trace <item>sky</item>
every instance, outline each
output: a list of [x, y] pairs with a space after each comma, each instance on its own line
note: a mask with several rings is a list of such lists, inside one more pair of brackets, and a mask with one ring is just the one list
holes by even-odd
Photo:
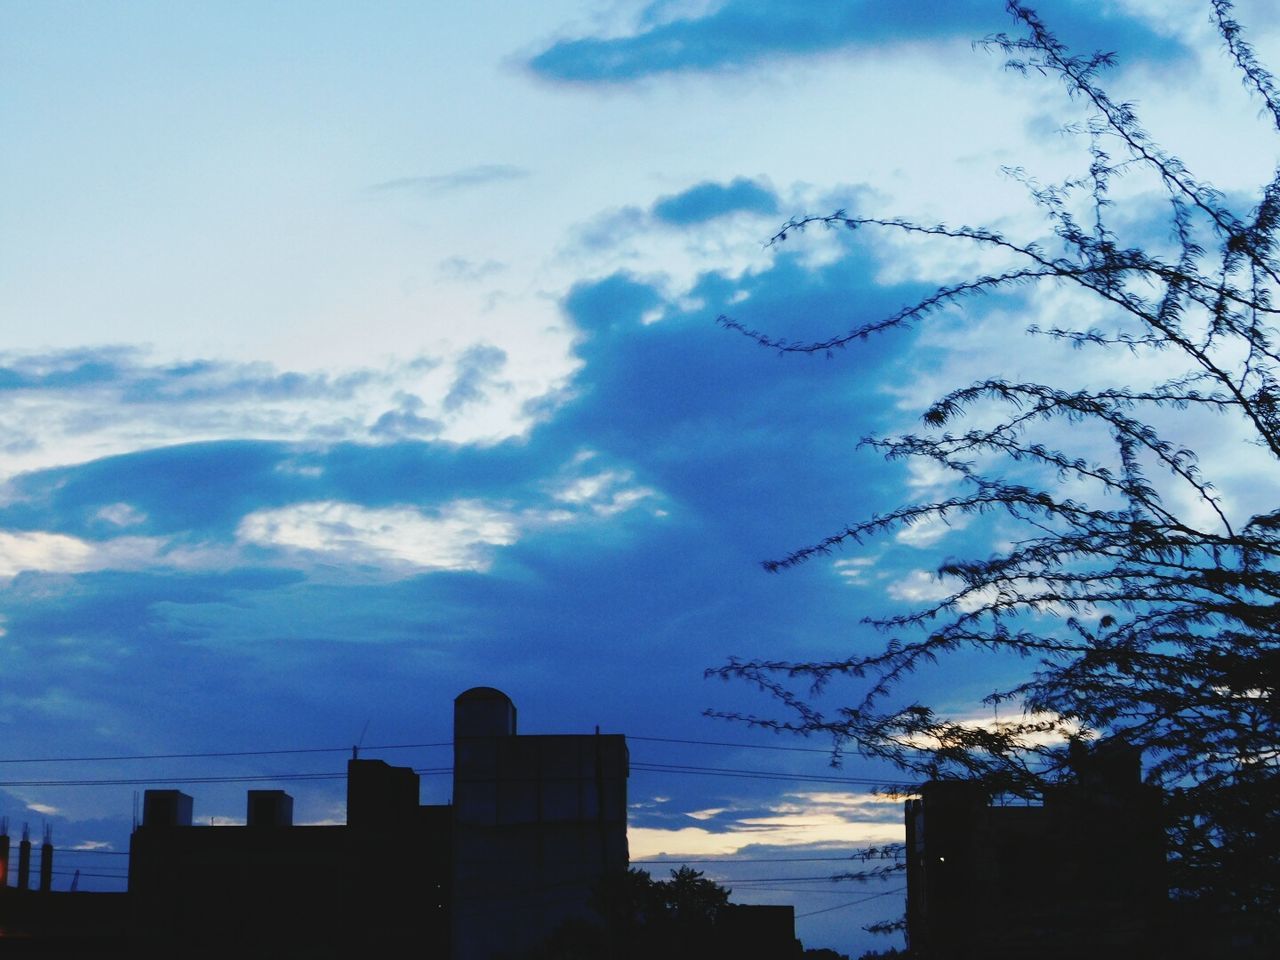
[[[986, 375], [1123, 378], [1124, 357], [1067, 355], [1021, 335], [1026, 325], [1094, 309], [1053, 290], [985, 300], [828, 357], [781, 356], [715, 324], [721, 314], [783, 338], [821, 339], [891, 312], [986, 266], [975, 251], [818, 230], [766, 243], [788, 217], [833, 212], [988, 225], [1031, 239], [1046, 228], [1009, 166], [1047, 183], [1087, 168], [1087, 143], [1060, 128], [1084, 115], [1049, 78], [1014, 75], [972, 41], [1016, 26], [997, 0], [959, 0], [943, 5], [775, 0], [579, 0], [380, 3], [0, 0], [0, 563], [0, 816], [50, 826], [85, 888], [119, 889], [135, 791], [158, 779], [340, 772], [348, 748], [426, 769], [448, 765], [449, 740], [453, 697], [476, 684], [499, 687], [514, 699], [524, 733], [621, 732], [631, 737], [632, 860], [697, 863], [744, 902], [795, 903], [803, 942], [853, 953], [896, 945], [859, 927], [900, 912], [899, 880], [855, 886], [825, 880], [856, 847], [901, 839], [901, 801], [869, 792], [896, 774], [853, 755], [832, 769], [827, 742], [780, 738], [704, 711], [783, 716], [783, 706], [748, 686], [703, 677], [731, 657], [806, 660], [871, 651], [885, 639], [860, 622], [941, 596], [931, 572], [943, 556], [986, 555], [1001, 532], [988, 524], [919, 527], [770, 576], [759, 565], [896, 504], [945, 494], [949, 480], [917, 464], [884, 462], [858, 439], [910, 429], [933, 396]], [[1118, 52], [1109, 82], [1199, 177], [1246, 200], [1274, 168], [1274, 143], [1216, 44], [1204, 3], [1046, 0], [1039, 13], [1074, 49]], [[980, 698], [1021, 668], [966, 653], [914, 679], [911, 694], [963, 717], [981, 715]], [[286, 781], [300, 822], [342, 822], [342, 780]], [[190, 783], [198, 822], [242, 820], [246, 783]], [[1250, 486], [1249, 455], [1208, 429], [1195, 437], [1220, 457], [1225, 498]], [[1280, 22], [1264, 3], [1237, 8], [1263, 60], [1280, 46]], [[1137, 177], [1117, 197], [1140, 237], [1153, 186]], [[332, 752], [54, 763], [67, 758], [302, 750]], [[447, 776], [426, 774], [423, 802], [447, 802]]]

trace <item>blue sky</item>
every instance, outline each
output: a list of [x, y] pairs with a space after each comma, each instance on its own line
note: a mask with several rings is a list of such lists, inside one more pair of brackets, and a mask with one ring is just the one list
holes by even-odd
[[[702, 679], [728, 657], [829, 658], [883, 642], [858, 621], [938, 595], [928, 573], [945, 555], [984, 554], [1002, 532], [993, 524], [919, 529], [771, 577], [758, 564], [901, 501], [945, 492], [946, 478], [855, 448], [860, 436], [904, 429], [945, 388], [993, 374], [1123, 376], [1123, 358], [1079, 359], [1010, 342], [1009, 331], [1081, 306], [1054, 294], [991, 300], [826, 357], [779, 357], [715, 326], [720, 313], [783, 337], [822, 338], [986, 267], [972, 252], [816, 231], [765, 247], [788, 216], [834, 210], [992, 225], [1033, 238], [1044, 230], [1007, 164], [1049, 181], [1087, 165], [1086, 145], [1056, 129], [1081, 114], [1049, 81], [1012, 75], [971, 41], [1014, 26], [996, 0], [920, 5], [862, 2], [552, 0], [543, 4], [11, 2], [0, 4], [0, 112], [8, 136], [0, 161], [0, 587], [3, 759], [434, 743], [449, 739], [452, 697], [477, 683], [508, 691], [528, 732], [614, 731], [644, 737], [819, 748], [809, 752], [632, 741], [632, 760], [849, 778], [893, 778], [854, 757], [832, 772], [818, 743], [785, 741], [701, 716], [705, 709], [775, 714], [778, 706], [749, 688]], [[1274, 149], [1226, 66], [1200, 3], [1051, 1], [1039, 11], [1071, 43], [1120, 51], [1114, 85], [1202, 179], [1243, 192], [1269, 177]], [[851, 783], [786, 782], [636, 770], [631, 782], [633, 857], [746, 857], [715, 877], [813, 876], [832, 865], [750, 860], [838, 852], [898, 835], [901, 808]], [[3, 767], [0, 815], [53, 824], [60, 845], [122, 849], [135, 787], [12, 785], [17, 780], [245, 775], [341, 769], [338, 754]], [[968, 655], [918, 679], [915, 694], [968, 717], [1011, 666]], [[800, 920], [804, 942], [852, 951], [875, 945], [857, 926], [897, 910], [894, 896]], [[800, 881], [740, 886], [738, 897], [817, 911], [879, 892]], [[342, 819], [341, 781], [288, 784], [307, 822]], [[198, 818], [243, 816], [243, 784], [194, 785]], [[1276, 18], [1261, 4], [1239, 5], [1263, 59], [1277, 45]], [[447, 764], [447, 753], [428, 747], [383, 754], [423, 768]], [[425, 778], [424, 801], [447, 800], [444, 778]], [[1124, 196], [1140, 211], [1151, 184], [1133, 183]]]

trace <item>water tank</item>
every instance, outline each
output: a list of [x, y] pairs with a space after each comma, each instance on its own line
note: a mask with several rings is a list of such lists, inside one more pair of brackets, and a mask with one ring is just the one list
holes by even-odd
[[475, 687], [464, 692], [455, 699], [454, 730], [454, 740], [477, 737], [491, 737], [514, 736], [516, 732], [516, 710], [510, 698], [499, 690], [488, 687]]

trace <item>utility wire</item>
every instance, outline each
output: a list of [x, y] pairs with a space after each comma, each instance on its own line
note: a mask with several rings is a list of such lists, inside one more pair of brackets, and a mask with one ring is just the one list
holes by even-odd
[[833, 752], [830, 748], [799, 747], [776, 745], [751, 744], [732, 742], [656, 737], [637, 736], [628, 734], [626, 738], [630, 740], [665, 743], [714, 746], [737, 748], [797, 752], [820, 753], [830, 756]]
[[769, 771], [732, 768], [718, 768], [689, 764], [666, 764], [644, 761], [632, 761], [630, 766], [633, 771], [664, 773], [690, 773], [758, 779], [771, 779], [798, 782], [831, 783], [899, 787], [911, 787], [908, 783], [856, 777], [844, 777], [791, 773], [783, 771]]
[[[328, 747], [233, 751], [101, 756], [24, 758], [0, 758], [1, 764], [85, 762], [125, 761], [168, 759], [195, 759], [320, 753], [349, 752], [353, 747]], [[389, 750], [452, 746], [451, 742], [379, 745], [360, 748], [367, 750]]]
[[845, 904], [836, 904], [836, 906], [826, 906], [821, 910], [811, 910], [805, 914], [796, 914], [796, 920], [802, 920], [807, 916], [816, 916], [820, 914], [829, 914], [833, 910], [843, 910], [848, 906], [857, 906], [871, 900], [877, 900], [881, 897], [886, 897], [906, 890], [906, 887], [900, 887], [895, 890], [887, 890], [882, 893], [873, 893], [868, 897], [863, 897], [859, 900], [851, 900]]
[[[276, 749], [174, 753], [14, 758], [0, 758], [0, 764], [86, 762], [125, 761], [168, 759], [195, 759], [319, 753], [344, 753], [352, 750], [351, 746], [334, 747], [286, 748]], [[818, 753], [830, 756], [833, 750], [824, 748], [758, 744], [736, 742], [629, 735], [625, 738], [633, 741], [793, 752]], [[359, 749], [370, 751], [446, 747], [453, 746], [453, 740], [440, 742], [363, 746]]]
[[101, 786], [166, 784], [225, 783], [275, 781], [330, 780], [346, 778], [346, 773], [316, 773], [312, 774], [286, 774], [209, 777], [150, 777], [144, 778], [41, 780], [14, 780], [0, 781], [0, 788], [9, 787]]
[[[707, 864], [724, 863], [732, 864], [743, 863], [784, 863], [807, 862], [856, 862], [867, 859], [858, 854], [841, 857], [810, 857], [788, 858], [723, 858], [647, 860], [633, 860], [629, 861], [631, 865], [669, 865]], [[883, 859], [893, 859], [891, 856]]]
[[[163, 784], [229, 783], [275, 781], [333, 780], [346, 778], [346, 772], [319, 772], [315, 773], [285, 773], [230, 776], [150, 777], [60, 779], [0, 780], [0, 787], [109, 786]], [[910, 784], [864, 778], [823, 776], [776, 771], [710, 767], [688, 764], [664, 764], [642, 761], [631, 761], [631, 771], [645, 773], [686, 774], [804, 783], [869, 786], [882, 786], [908, 788]], [[443, 775], [453, 772], [451, 767], [412, 768], [418, 775]]]

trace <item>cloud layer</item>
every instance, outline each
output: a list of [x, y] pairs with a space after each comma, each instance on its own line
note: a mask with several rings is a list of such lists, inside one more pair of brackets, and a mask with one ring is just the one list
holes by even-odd
[[[583, 36], [556, 41], [528, 60], [530, 68], [540, 76], [556, 81], [586, 84], [620, 84], [669, 73], [735, 71], [761, 67], [773, 61], [817, 56], [836, 51], [878, 51], [923, 43], [954, 40], [972, 41], [1011, 27], [1008, 18], [999, 18], [997, 6], [984, 0], [954, 0], [945, 4], [886, 4], [868, 0], [838, 3], [814, 3], [803, 0], [725, 0], [700, 15], [682, 16], [679, 6], [655, 3], [647, 6], [630, 32], [617, 36]], [[1177, 45], [1141, 21], [1089, 3], [1068, 2], [1054, 5], [1051, 22], [1062, 38], [1077, 49], [1091, 49], [1103, 42], [1120, 46], [1132, 56], [1168, 57], [1178, 51]]]

